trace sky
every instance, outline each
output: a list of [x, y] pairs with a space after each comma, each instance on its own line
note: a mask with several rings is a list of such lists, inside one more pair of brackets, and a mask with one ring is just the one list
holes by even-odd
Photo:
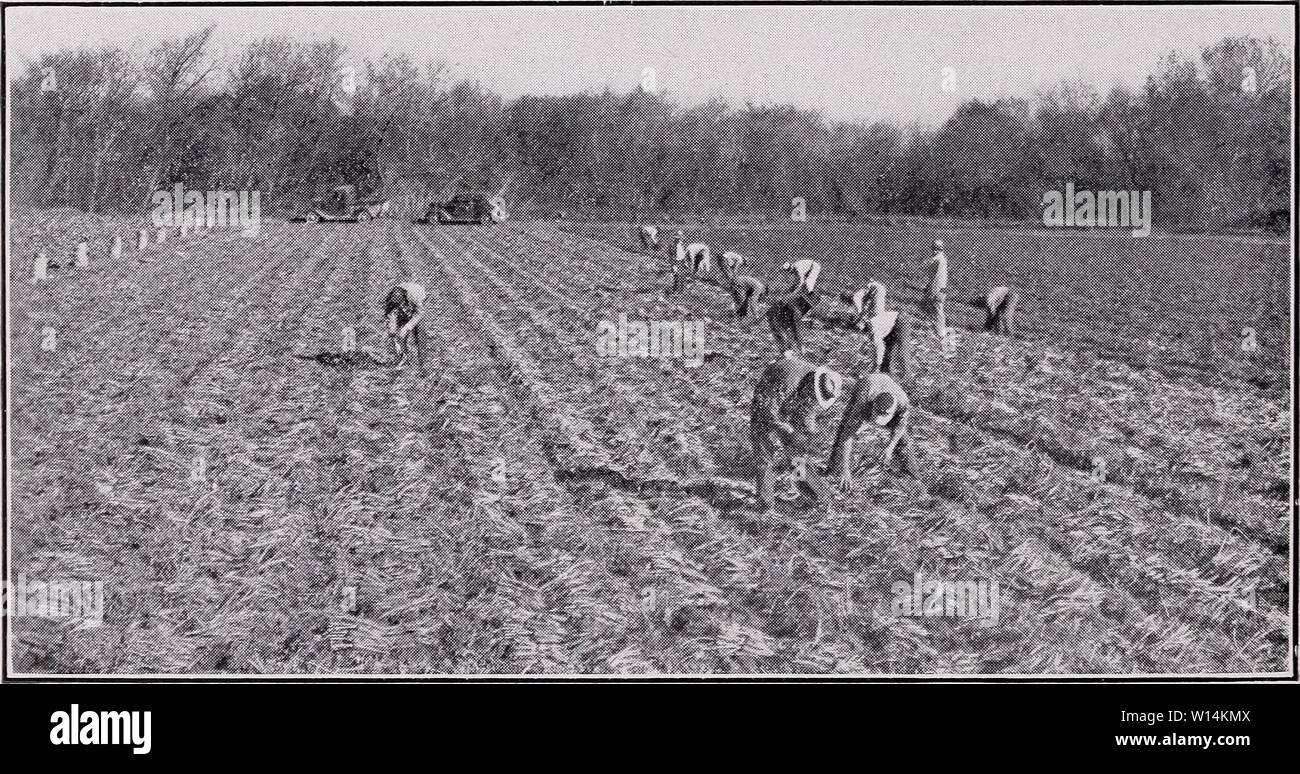
[[[341, 7], [8, 7], [5, 11], [8, 72], [12, 75], [43, 52], [81, 46], [114, 45], [142, 54], [161, 39], [182, 36], [216, 23], [211, 54], [225, 63], [245, 44], [260, 37], [287, 35], [304, 41], [337, 38], [357, 60], [405, 53], [416, 63], [443, 62], [451, 80], [472, 79], [508, 98], [526, 94], [567, 94], [608, 86], [622, 92], [636, 87], [651, 67], [656, 85], [687, 106], [720, 96], [731, 104], [783, 102], [820, 110], [833, 120], [939, 124], [968, 98], [1030, 97], [1064, 80], [1083, 79], [1103, 94], [1115, 85], [1140, 86], [1169, 49], [1192, 54], [1226, 36], [1273, 37], [1294, 52], [1294, 7], [1286, 5], [1160, 6], [918, 6], [869, 7], [833, 6]], [[942, 90], [944, 68], [952, 68], [955, 90]]]

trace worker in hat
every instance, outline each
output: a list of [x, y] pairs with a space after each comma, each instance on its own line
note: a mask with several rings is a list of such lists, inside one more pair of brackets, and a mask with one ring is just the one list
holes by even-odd
[[920, 481], [919, 467], [908, 432], [911, 412], [911, 403], [902, 387], [887, 373], [866, 373], [856, 380], [849, 391], [844, 412], [832, 446], [826, 474], [837, 479], [837, 485], [846, 492], [852, 488], [852, 460], [855, 436], [868, 421], [889, 431], [890, 436], [881, 458], [881, 467], [888, 466], [897, 451], [901, 453], [903, 471]]
[[869, 369], [896, 374], [899, 378], [905, 378], [909, 367], [911, 348], [911, 329], [910, 318], [886, 307], [885, 301], [887, 292], [883, 284], [873, 279], [863, 288], [842, 294], [841, 298], [852, 306], [855, 315], [853, 325], [868, 337], [871, 343], [872, 356], [870, 360], [874, 368]]
[[830, 488], [809, 459], [819, 430], [817, 418], [832, 408], [839, 399], [843, 386], [841, 375], [826, 366], [819, 366], [801, 358], [783, 355], [770, 362], [758, 380], [751, 406], [751, 432], [755, 457], [757, 498], [766, 511], [774, 507], [774, 459], [778, 450], [785, 449], [791, 460], [802, 489], [816, 500], [823, 501], [831, 494]]
[[865, 320], [870, 317], [878, 315], [885, 311], [887, 290], [884, 284], [871, 278], [864, 287], [841, 294], [841, 300], [852, 307], [855, 313], [853, 324], [861, 331], [865, 326]]

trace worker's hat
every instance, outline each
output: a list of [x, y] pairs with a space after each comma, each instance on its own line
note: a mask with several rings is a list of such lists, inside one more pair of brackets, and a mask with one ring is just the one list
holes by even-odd
[[841, 375], [827, 366], [821, 366], [816, 369], [814, 376], [815, 393], [819, 404], [823, 409], [828, 408], [835, 403], [841, 392], [843, 384], [843, 379]]
[[933, 243], [933, 248], [936, 250], [942, 250], [944, 246], [942, 239], [936, 239]]

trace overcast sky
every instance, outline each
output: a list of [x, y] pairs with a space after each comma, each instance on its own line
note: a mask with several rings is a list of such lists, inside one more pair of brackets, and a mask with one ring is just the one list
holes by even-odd
[[[1140, 85], [1166, 51], [1176, 49], [1191, 54], [1227, 35], [1272, 36], [1294, 52], [1293, 6], [1162, 6], [1142, 7], [700, 7], [331, 7], [264, 8], [191, 6], [155, 8], [8, 7], [5, 12], [10, 75], [44, 51], [105, 43], [143, 52], [162, 38], [182, 36], [215, 22], [213, 54], [226, 61], [242, 45], [259, 37], [286, 35], [304, 40], [336, 38], [358, 59], [405, 53], [417, 62], [444, 62], [452, 79], [474, 79], [505, 96], [572, 93], [608, 85], [623, 92], [638, 85], [645, 67], [654, 67], [658, 86], [689, 106], [719, 95], [733, 104], [779, 102], [818, 108], [835, 120], [941, 123], [959, 102], [974, 97], [1029, 96], [1064, 79], [1085, 78], [1103, 93], [1115, 84]], [[939, 79], [945, 66], [956, 69], [956, 92], [942, 92]]]

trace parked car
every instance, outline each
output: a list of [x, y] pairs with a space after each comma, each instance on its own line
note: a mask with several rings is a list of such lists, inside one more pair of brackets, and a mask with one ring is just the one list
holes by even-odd
[[363, 201], [358, 200], [355, 185], [339, 185], [331, 191], [328, 197], [315, 199], [304, 215], [293, 220], [301, 222], [362, 222], [388, 214], [391, 206], [388, 199], [374, 198]]
[[499, 207], [494, 206], [491, 196], [479, 193], [461, 193], [441, 202], [431, 202], [428, 207], [424, 216], [416, 221], [420, 223], [465, 224], [487, 224], [504, 220], [504, 214]]

